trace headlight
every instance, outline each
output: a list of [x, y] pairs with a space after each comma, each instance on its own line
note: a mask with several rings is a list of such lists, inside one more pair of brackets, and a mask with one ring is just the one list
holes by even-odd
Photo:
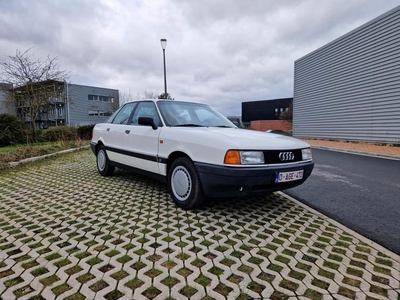
[[262, 151], [244, 151], [230, 150], [226, 153], [224, 161], [225, 164], [236, 164], [236, 165], [240, 164], [245, 165], [264, 164], [264, 156]]
[[308, 160], [312, 159], [312, 155], [311, 148], [305, 148], [307, 149], [302, 149], [302, 160]]

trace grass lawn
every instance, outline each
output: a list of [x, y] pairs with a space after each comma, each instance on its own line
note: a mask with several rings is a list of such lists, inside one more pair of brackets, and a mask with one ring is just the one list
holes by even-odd
[[84, 146], [89, 145], [90, 141], [84, 140], [76, 140], [74, 141], [63, 141], [42, 143], [30, 144], [19, 145], [3, 147], [0, 147], [0, 169], [8, 168], [8, 163], [21, 160], [27, 158], [48, 154], [68, 149], [81, 147]]

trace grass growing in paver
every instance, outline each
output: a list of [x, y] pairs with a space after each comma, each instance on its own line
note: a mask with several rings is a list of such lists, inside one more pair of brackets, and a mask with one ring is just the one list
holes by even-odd
[[8, 288], [18, 284], [24, 281], [20, 276], [13, 278], [8, 280], [4, 282], [5, 287]]
[[75, 279], [82, 284], [87, 282], [95, 278], [95, 276], [93, 274], [89, 273], [85, 273], [85, 274], [81, 275]]
[[322, 300], [323, 298], [323, 294], [321, 294], [321, 293], [311, 289], [307, 289], [305, 293], [304, 292], [304, 296], [305, 296], [310, 299], [315, 300]]
[[329, 283], [319, 279], [315, 278], [314, 278], [311, 283], [311, 284], [320, 288], [326, 290], [328, 289], [330, 284]]
[[387, 297], [387, 289], [385, 289], [381, 287], [375, 285], [371, 285], [370, 288], [370, 292], [386, 297]]
[[70, 276], [79, 272], [83, 270], [79, 265], [74, 265], [76, 266], [72, 266], [72, 267], [65, 270], [63, 271], [67, 274], [70, 275]]
[[[151, 299], [159, 295], [163, 299], [176, 299], [193, 296], [201, 284], [207, 294], [211, 282], [225, 273], [226, 267], [238, 270], [237, 274], [228, 274], [228, 283], [219, 281], [212, 289], [223, 297], [230, 298], [233, 283], [241, 290], [246, 279], [246, 289], [234, 297], [238, 299], [252, 299], [247, 293], [251, 292], [261, 295], [265, 288], [276, 288], [276, 283], [289, 292], [272, 291], [271, 299], [287, 299], [294, 294], [318, 300], [328, 294], [320, 291], [337, 288], [329, 292], [351, 299], [365, 286], [361, 283], [367, 279], [369, 290], [363, 292], [373, 294], [377, 297], [388, 297], [389, 284], [393, 281], [394, 264], [392, 259], [337, 227], [330, 224], [328, 219], [316, 216], [278, 194], [259, 196], [249, 199], [221, 200], [206, 202], [204, 209], [187, 212], [176, 208], [171, 201], [165, 185], [118, 169], [112, 177], [104, 178], [97, 175], [94, 156], [89, 151], [8, 171], [6, 177], [0, 172], [0, 201], [7, 209], [0, 207], [0, 232], [4, 238], [0, 238], [0, 246], [6, 258], [0, 265], [0, 282], [6, 289], [21, 284], [27, 289], [17, 292], [33, 299], [43, 299], [37, 290], [21, 281], [23, 277], [14, 275], [14, 265], [28, 269], [26, 272], [41, 276], [40, 281], [44, 286], [56, 286], [56, 294], [61, 295], [71, 288], [65, 283], [71, 278], [96, 290], [101, 288], [101, 282], [90, 270], [99, 270], [117, 281], [125, 282], [125, 286], [133, 291], [142, 286], [144, 293], [135, 296]], [[164, 290], [152, 283], [163, 274], [175, 268], [178, 263], [182, 265], [176, 271], [180, 276], [169, 275], [160, 282], [169, 289], [169, 293], [160, 295]], [[303, 294], [299, 292], [299, 283], [314, 272], [318, 272], [318, 279], [314, 278]], [[116, 288], [104, 296], [107, 300], [122, 298], [126, 291]], [[188, 280], [178, 292], [172, 288], [193, 273], [194, 267], [199, 274], [192, 281]], [[65, 299], [86, 299], [83, 289]], [[31, 249], [34, 257], [22, 253], [19, 247], [20, 243]], [[44, 185], [51, 187], [63, 177], [62, 184], [57, 185], [57, 191], [43, 189]], [[83, 260], [79, 263], [91, 268], [82, 275], [83, 268], [76, 264], [77, 258]], [[51, 267], [62, 268], [61, 273], [49, 276]], [[144, 273], [139, 271], [150, 263], [154, 267]], [[329, 286], [333, 277], [342, 281], [334, 285]], [[147, 276], [149, 280], [141, 281], [139, 276]], [[334, 276], [339, 270], [346, 270], [339, 276]], [[254, 278], [252, 272], [258, 266]], [[117, 264], [108, 264], [116, 260]], [[203, 299], [212, 299], [206, 295]], [[102, 257], [111, 258], [104, 261]]]
[[178, 279], [174, 277], [169, 276], [167, 277], [160, 282], [170, 288], [177, 284], [178, 282], [179, 284], [179, 280]]
[[144, 273], [147, 276], [151, 278], [155, 278], [156, 277], [162, 273], [163, 272], [157, 269], [153, 268], [149, 270]]
[[41, 283], [45, 286], [47, 286], [51, 285], [55, 282], [59, 281], [60, 279], [59, 277], [53, 274], [53, 275], [50, 276], [42, 279], [41, 278], [40, 283]]
[[96, 282], [89, 286], [89, 287], [93, 292], [97, 292], [109, 286], [109, 284], [103, 280], [100, 280]]
[[161, 291], [156, 288], [156, 287], [152, 285], [153, 286], [151, 286], [145, 290], [142, 294], [146, 297], [150, 299], [153, 299], [158, 296], [161, 292]]
[[265, 286], [258, 283], [254, 281], [253, 281], [251, 282], [247, 285], [247, 287], [248, 289], [256, 293], [261, 294], [264, 289], [265, 289]]
[[351, 299], [355, 299], [356, 297], [356, 292], [348, 288], [341, 286], [339, 289], [338, 294], [339, 294]]
[[6, 271], [1, 271], [0, 274], [0, 278], [8, 277], [9, 276], [15, 273], [13, 270], [4, 270]]
[[204, 287], [208, 286], [211, 282], [211, 279], [208, 277], [202, 274], [200, 274], [195, 280], [195, 282], [203, 286]]
[[39, 276], [45, 274], [49, 272], [45, 267], [40, 267], [38, 268], [37, 268], [31, 271], [30, 273], [34, 276]]
[[120, 257], [116, 260], [119, 262], [123, 264], [127, 263], [133, 259], [128, 255], [124, 255]]
[[188, 286], [183, 287], [179, 292], [183, 295], [189, 298], [190, 299], [196, 292], [197, 294], [197, 289], [196, 289], [192, 287], [187, 285]]
[[111, 257], [115, 256], [121, 253], [117, 250], [113, 249], [114, 250], [111, 250], [105, 253], [106, 256]]
[[131, 289], [134, 290], [137, 288], [138, 288], [144, 284], [144, 282], [137, 278], [135, 278], [131, 280], [126, 283], [125, 286], [126, 286]]
[[136, 270], [137, 271], [145, 267], [147, 265], [143, 263], [144, 262], [138, 261], [136, 262], [130, 266], [131, 268]]
[[13, 292], [14, 294], [17, 298], [21, 297], [30, 293], [35, 290], [29, 285], [27, 285], [18, 289]]
[[113, 300], [118, 299], [124, 296], [125, 295], [121, 292], [117, 290], [115, 290], [105, 295], [105, 299], [109, 300]]

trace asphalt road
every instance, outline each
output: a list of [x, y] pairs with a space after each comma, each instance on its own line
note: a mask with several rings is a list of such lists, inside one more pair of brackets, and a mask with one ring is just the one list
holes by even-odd
[[315, 165], [312, 175], [303, 185], [284, 191], [284, 192], [375, 242], [400, 255], [400, 161], [339, 152], [326, 150], [313, 149], [313, 154]]

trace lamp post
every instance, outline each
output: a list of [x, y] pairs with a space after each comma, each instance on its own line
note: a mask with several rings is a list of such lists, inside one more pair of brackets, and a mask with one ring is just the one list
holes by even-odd
[[160, 42], [161, 42], [161, 46], [163, 51], [163, 56], [164, 72], [164, 94], [165, 100], [167, 97], [167, 91], [166, 74], [166, 68], [165, 55], [165, 51], [167, 43], [167, 39], [161, 39]]

